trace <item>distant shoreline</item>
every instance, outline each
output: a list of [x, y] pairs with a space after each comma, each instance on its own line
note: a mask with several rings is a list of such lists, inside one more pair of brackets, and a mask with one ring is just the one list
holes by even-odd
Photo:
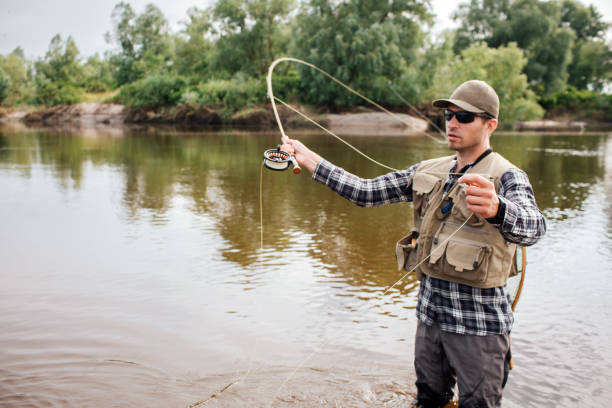
[[[195, 105], [181, 105], [160, 108], [146, 107], [131, 107], [110, 103], [81, 103], [73, 105], [60, 105], [49, 107], [39, 107], [7, 108], [0, 112], [0, 123], [22, 123], [28, 126], [37, 126], [62, 127], [69, 126], [82, 127], [150, 125], [165, 125], [204, 128], [240, 128], [260, 130], [276, 129], [276, 122], [270, 106], [257, 106], [237, 112], [230, 118], [223, 118], [219, 112], [203, 106]], [[385, 113], [359, 108], [354, 112], [340, 113], [314, 113], [303, 107], [297, 107], [314, 120], [335, 133], [346, 135], [375, 134], [397, 136], [421, 135], [427, 132], [437, 132], [434, 126], [421, 118], [404, 113], [394, 113], [395, 118]], [[583, 132], [587, 130], [612, 130], [612, 123], [578, 120], [574, 120], [566, 116], [530, 121], [520, 121], [515, 124], [513, 131], [556, 132], [560, 131]], [[281, 106], [278, 111], [284, 128], [293, 130], [309, 128], [313, 125], [290, 110]], [[432, 122], [439, 122], [441, 118], [433, 117], [432, 112], [426, 112]]]

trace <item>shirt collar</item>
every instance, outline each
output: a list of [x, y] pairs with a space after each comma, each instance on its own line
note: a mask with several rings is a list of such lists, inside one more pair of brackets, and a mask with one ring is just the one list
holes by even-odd
[[[493, 149], [489, 148], [484, 152], [472, 163], [470, 163], [464, 166], [460, 171], [454, 173], [464, 174], [462, 173], [464, 173], [469, 169], [474, 166], [491, 153]], [[451, 166], [450, 171], [452, 172], [455, 168], [457, 160], [456, 155], [455, 157], [451, 163]]]

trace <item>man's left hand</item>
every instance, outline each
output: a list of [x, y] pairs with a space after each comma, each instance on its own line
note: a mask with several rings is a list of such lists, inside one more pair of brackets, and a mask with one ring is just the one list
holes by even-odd
[[500, 203], [494, 184], [490, 181], [479, 175], [473, 174], [466, 174], [459, 179], [457, 183], [462, 183], [467, 184], [466, 193], [466, 198], [469, 210], [485, 218], [492, 218], [496, 216], [499, 208]]

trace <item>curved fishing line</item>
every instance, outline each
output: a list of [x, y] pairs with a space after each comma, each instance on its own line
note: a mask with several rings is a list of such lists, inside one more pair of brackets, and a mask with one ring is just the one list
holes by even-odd
[[[352, 93], [358, 96], [410, 127], [414, 126], [335, 78], [323, 70], [309, 63], [295, 58], [286, 57], [275, 60], [269, 68], [267, 79], [268, 93], [273, 109], [274, 114], [283, 140], [288, 139], [279, 116], [275, 101], [279, 102], [291, 110], [348, 146], [362, 156], [380, 166], [393, 171], [399, 170], [385, 165], [373, 159], [346, 141], [298, 110], [294, 108], [273, 94], [271, 79], [274, 67], [279, 63], [285, 61], [291, 61], [303, 64], [312, 68], [323, 74]], [[329, 343], [330, 338], [322, 343], [297, 365], [291, 374], [286, 378], [276, 392], [269, 405], [270, 407], [280, 392], [291, 379], [318, 351]], [[433, 252], [420, 261], [417, 265], [407, 272], [398, 280], [378, 295], [378, 298], [382, 298], [388, 293], [404, 279], [432, 256]], [[263, 250], [263, 193], [262, 189], [263, 179], [263, 164], [260, 170], [260, 244]], [[441, 247], [466, 225], [471, 216], [440, 244]], [[240, 378], [224, 387], [219, 393], [224, 392], [241, 379]], [[406, 103], [422, 117], [423, 116], [393, 89], [397, 96]], [[196, 405], [202, 405], [216, 397], [218, 395], [214, 394], [212, 396]], [[373, 303], [369, 303], [365, 311], [377, 306]], [[445, 143], [424, 132], [429, 137], [433, 138], [437, 143]], [[450, 174], [461, 174], [445, 172], [446, 173], [434, 173], [448, 176]], [[250, 373], [251, 367], [249, 366], [246, 376]], [[443, 132], [434, 124], [439, 132]], [[433, 175], [434, 172], [427, 172]], [[427, 121], [431, 123], [428, 119], [424, 117]]]
[[[282, 124], [275, 101], [279, 102], [297, 114], [315, 125], [327, 133], [339, 140], [364, 157], [378, 165], [393, 171], [399, 170], [386, 165], [375, 160], [359, 150], [346, 141], [298, 110], [289, 105], [273, 94], [272, 79], [272, 74], [275, 67], [278, 63], [285, 61], [290, 61], [300, 63], [309, 67], [321, 73], [354, 94], [365, 100], [409, 127], [413, 128], [412, 124], [404, 120], [334, 77], [325, 71], [308, 62], [294, 58], [288, 57], [276, 59], [270, 66], [266, 80], [268, 89], [268, 94], [279, 129], [281, 133], [281, 139], [284, 141], [288, 139]], [[288, 377], [283, 382], [270, 402], [269, 407], [273, 403], [284, 386], [306, 362], [312, 358], [317, 352], [329, 342], [327, 339], [305, 358], [298, 365]], [[407, 272], [397, 281], [379, 295], [381, 297], [385, 295], [392, 289], [400, 283], [403, 279], [431, 257], [431, 253], [417, 264], [417, 265]], [[468, 221], [471, 217], [470, 215], [463, 224], [456, 229], [440, 246], [452, 238]], [[425, 132], [422, 132], [442, 145], [444, 142]], [[460, 173], [442, 173], [447, 176], [450, 174], [458, 174]], [[434, 124], [440, 133], [442, 131]], [[425, 120], [431, 123], [426, 117]], [[260, 229], [263, 231], [263, 224]], [[262, 239], [262, 249], [263, 247], [263, 237]], [[374, 303], [369, 306], [374, 307]], [[409, 103], [408, 105], [415, 110]], [[400, 99], [405, 99], [400, 96]]]
[[194, 408], [201, 407], [218, 397], [223, 393], [239, 382], [247, 379], [251, 372], [253, 363], [252, 354], [251, 352], [251, 356], [249, 360], [249, 365], [247, 370], [243, 377], [239, 377], [235, 380], [229, 383], [208, 397], [194, 403], [190, 404], [187, 408]]
[[[208, 397], [199, 401], [190, 404], [187, 408], [196, 408], [204, 406], [209, 402], [219, 397], [223, 393], [239, 382], [244, 381], [248, 378], [251, 372], [253, 363], [253, 354], [251, 351], [249, 359], [249, 365], [247, 371], [243, 376], [239, 376], [233, 381], [226, 385], [218, 391], [213, 393]], [[263, 162], [260, 166], [259, 193], [260, 227], [260, 247], [263, 251], [263, 169], [264, 167]]]
[[260, 167], [259, 193], [259, 197], [260, 217], [260, 248], [263, 252], [263, 170], [264, 166], [263, 161]]
[[512, 311], [514, 312], [520, 298], [522, 290], [524, 284], [526, 268], [527, 263], [526, 256], [526, 248], [521, 246], [521, 275], [520, 280], [517, 286], [516, 292], [514, 296], [514, 299], [511, 306]]
[[290, 109], [305, 119], [309, 121], [327, 133], [348, 146], [362, 156], [380, 166], [387, 169], [394, 171], [399, 171], [399, 169], [394, 168], [381, 163], [364, 153], [346, 141], [315, 121], [309, 117], [280, 99], [274, 96], [274, 98], [282, 104]]
[[[329, 338], [320, 344], [306, 357], [299, 363], [290, 375], [286, 378], [278, 389], [267, 407], [271, 407], [272, 403], [276, 400], [280, 392], [291, 379], [314, 355], [331, 341], [331, 338]], [[401, 276], [400, 279], [384, 290], [383, 292], [373, 299], [368, 300], [368, 302], [381, 299], [392, 289], [396, 286], [411, 273], [413, 272], [432, 256], [435, 251], [434, 249], [429, 255], [425, 257], [415, 266], [410, 270]], [[444, 248], [444, 245], [460, 230], [465, 226], [472, 216], [472, 213], [457, 229], [438, 245], [438, 248]], [[368, 303], [366, 309], [357, 308], [354, 312], [366, 312], [377, 305], [374, 303]]]
[[[277, 59], [270, 65], [266, 79], [269, 99], [270, 99], [275, 117], [283, 138], [287, 137], [284, 131], [277, 108], [275, 101], [276, 98], [273, 93], [272, 80], [272, 76], [275, 66], [281, 62], [290, 61], [305, 65], [319, 72], [346, 89], [350, 92], [366, 101], [410, 128], [414, 128], [414, 125], [375, 102], [325, 71], [311, 63], [292, 57], [283, 57]], [[417, 132], [422, 133], [433, 139], [437, 142], [442, 144], [444, 142], [426, 132], [419, 131]]]
[[399, 94], [393, 86], [391, 81], [389, 81], [389, 86], [392, 91], [400, 100], [411, 108], [418, 116], [427, 121], [434, 127], [436, 128], [442, 137], [446, 137], [444, 135], [444, 131], [443, 131], [432, 121], [424, 115], [404, 98]]

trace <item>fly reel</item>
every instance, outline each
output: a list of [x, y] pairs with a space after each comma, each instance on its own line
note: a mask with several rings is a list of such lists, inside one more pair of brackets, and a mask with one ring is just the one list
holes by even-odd
[[265, 167], [271, 170], [279, 171], [283, 171], [288, 169], [291, 163], [293, 166], [293, 174], [299, 174], [301, 170], [294, 156], [287, 152], [280, 149], [280, 145], [275, 149], [269, 149], [264, 152], [264, 158], [263, 163]]

